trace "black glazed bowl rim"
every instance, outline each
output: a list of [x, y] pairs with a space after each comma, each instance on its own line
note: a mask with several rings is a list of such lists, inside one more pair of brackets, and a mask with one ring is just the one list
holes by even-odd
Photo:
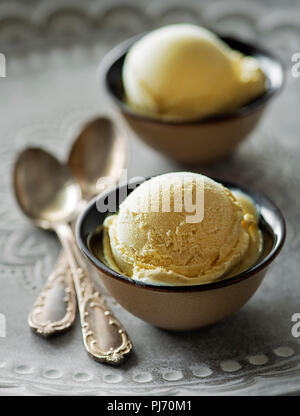
[[98, 80], [100, 85], [104, 85], [105, 90], [113, 101], [125, 115], [128, 115], [138, 120], [159, 124], [168, 125], [182, 125], [207, 124], [244, 117], [266, 105], [268, 101], [280, 92], [283, 87], [285, 80], [283, 62], [272, 53], [261, 47], [245, 41], [240, 40], [230, 36], [223, 36], [219, 33], [219, 37], [232, 48], [250, 56], [257, 58], [267, 78], [267, 87], [266, 92], [248, 103], [231, 112], [216, 114], [209, 117], [175, 121], [169, 120], [162, 120], [136, 112], [125, 103], [121, 97], [123, 89], [122, 78], [122, 68], [124, 60], [129, 48], [138, 40], [149, 32], [145, 32], [128, 39], [113, 48], [101, 61], [98, 68]]
[[[260, 260], [253, 266], [246, 270], [231, 277], [209, 283], [205, 283], [197, 285], [187, 285], [169, 286], [156, 284], [155, 285], [144, 282], [139, 282], [117, 272], [107, 266], [92, 253], [88, 245], [88, 239], [92, 232], [95, 232], [97, 226], [101, 226], [105, 218], [109, 213], [101, 213], [97, 210], [96, 203], [99, 199], [103, 199], [113, 192], [117, 192], [122, 188], [128, 187], [128, 183], [114, 188], [108, 192], [94, 198], [87, 206], [78, 219], [76, 226], [76, 239], [80, 249], [94, 266], [105, 274], [107, 274], [112, 278], [117, 279], [129, 284], [154, 291], [169, 292], [189, 292], [210, 290], [227, 286], [234, 284], [251, 277], [267, 267], [275, 258], [281, 250], [285, 240], [286, 234], [286, 226], [284, 218], [279, 208], [267, 197], [261, 193], [250, 190], [246, 187], [235, 182], [227, 181], [215, 178], [211, 178], [231, 189], [239, 190], [251, 197], [254, 201], [260, 217], [260, 223], [264, 222], [272, 230], [273, 244], [272, 248], [268, 254]], [[93, 215], [96, 219], [94, 225], [89, 229], [89, 221]], [[270, 218], [273, 218], [277, 228], [270, 226]], [[266, 216], [270, 216], [269, 221], [266, 220]], [[134, 189], [129, 189], [129, 193]]]

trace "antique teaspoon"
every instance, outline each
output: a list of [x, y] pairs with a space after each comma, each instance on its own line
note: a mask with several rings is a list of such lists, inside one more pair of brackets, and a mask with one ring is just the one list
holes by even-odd
[[[104, 190], [105, 182], [100, 182], [101, 178], [109, 177], [113, 183], [118, 180], [125, 165], [126, 159], [126, 143], [117, 126], [108, 117], [102, 116], [89, 122], [82, 128], [69, 153], [68, 164], [80, 186], [84, 202], [80, 206], [79, 210], [84, 207], [86, 202]], [[28, 324], [38, 334], [45, 336], [61, 333], [71, 327], [76, 317], [76, 298], [74, 288], [70, 274], [68, 262], [63, 250], [57, 262], [44, 287], [37, 298], [28, 317]]]
[[88, 270], [74, 239], [73, 233], [68, 223], [78, 215], [78, 207], [82, 200], [80, 187], [74, 179], [68, 167], [59, 163], [53, 156], [41, 149], [33, 148], [26, 150], [20, 154], [15, 164], [14, 175], [14, 184], [17, 200], [24, 213], [37, 225], [45, 229], [52, 229], [57, 233], [67, 256], [75, 287], [78, 303], [84, 343], [88, 353], [96, 360], [114, 364], [118, 364], [131, 349], [132, 345], [124, 329], [118, 320], [109, 311], [103, 298], [95, 289], [89, 276]]

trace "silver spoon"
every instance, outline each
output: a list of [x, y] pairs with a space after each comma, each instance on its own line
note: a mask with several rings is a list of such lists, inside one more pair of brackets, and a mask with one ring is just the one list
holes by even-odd
[[25, 214], [37, 225], [45, 229], [52, 229], [57, 233], [67, 256], [75, 286], [78, 303], [84, 343], [87, 351], [94, 359], [117, 365], [131, 349], [132, 345], [124, 329], [118, 320], [109, 311], [103, 298], [94, 288], [90, 278], [88, 270], [74, 239], [73, 233], [68, 223], [74, 219], [78, 214], [77, 210], [82, 200], [80, 188], [72, 176], [68, 167], [59, 163], [53, 156], [41, 149], [34, 148], [25, 150], [17, 159], [14, 172], [14, 181], [16, 196], [20, 206]]
[[126, 145], [124, 139], [116, 125], [107, 117], [100, 117], [85, 125], [81, 133], [73, 145], [69, 155], [68, 165], [80, 185], [85, 200], [88, 200], [102, 192], [104, 183], [100, 182], [102, 177], [109, 177], [112, 182], [117, 182], [126, 163]]
[[[80, 185], [83, 197], [83, 200], [79, 210], [83, 209], [87, 201], [102, 191], [99, 179], [109, 176], [114, 183], [118, 180], [125, 165], [126, 159], [126, 145], [124, 140], [115, 124], [108, 118], [103, 116], [89, 122], [82, 128], [69, 153], [68, 164], [73, 173]], [[76, 299], [74, 287], [70, 275], [69, 266], [66, 256], [62, 250], [57, 262], [44, 287], [37, 298], [29, 315], [28, 320], [29, 326], [37, 333], [43, 336], [48, 336], [64, 332], [73, 325], [76, 315]]]

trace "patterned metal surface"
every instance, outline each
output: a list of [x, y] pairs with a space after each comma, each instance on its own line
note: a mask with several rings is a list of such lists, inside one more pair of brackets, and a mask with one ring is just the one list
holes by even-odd
[[[167, 1], [134, 2], [127, 0], [122, 2], [108, 1], [89, 1], [87, 7], [80, 2], [39, 2], [39, 6], [14, 7], [14, 2], [0, 3], [0, 50], [7, 53], [7, 78], [0, 78], [1, 140], [0, 157], [0, 311], [6, 322], [6, 337], [0, 336], [0, 394], [258, 394], [284, 394], [300, 391], [300, 339], [292, 336], [292, 314], [300, 312], [299, 287], [300, 209], [299, 205], [300, 181], [299, 106], [300, 78], [291, 77], [291, 55], [300, 51], [300, 21], [295, 8], [282, 11], [276, 7], [270, 8], [254, 2], [210, 2], [206, 5], [195, 1], [183, 2]], [[72, 331], [47, 341], [31, 333], [26, 323], [28, 312], [52, 268], [59, 251], [59, 245], [54, 235], [36, 229], [18, 212], [11, 189], [11, 167], [17, 152], [29, 144], [43, 146], [61, 158], [65, 157], [79, 122], [102, 112], [116, 116], [99, 89], [95, 88], [95, 74], [98, 61], [111, 46], [123, 38], [151, 27], [177, 21], [187, 21], [205, 24], [214, 29], [257, 40], [278, 54], [286, 64], [287, 78], [285, 89], [272, 105], [252, 137], [230, 158], [212, 166], [199, 168], [202, 173], [239, 181], [267, 194], [282, 209], [287, 221], [287, 241], [281, 254], [275, 261], [257, 294], [241, 311], [225, 321], [200, 331], [183, 334], [159, 330], [133, 317], [108, 297], [108, 304], [121, 319], [133, 342], [135, 351], [120, 368], [110, 368], [92, 361], [84, 351], [78, 321]], [[130, 148], [129, 174], [145, 176], [182, 169], [131, 137]]]

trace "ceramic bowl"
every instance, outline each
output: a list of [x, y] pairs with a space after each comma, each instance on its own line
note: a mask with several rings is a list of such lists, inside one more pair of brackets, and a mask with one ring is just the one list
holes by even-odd
[[[170, 330], [194, 330], [217, 322], [231, 315], [243, 306], [253, 295], [261, 283], [271, 263], [281, 250], [285, 237], [285, 221], [278, 208], [266, 197], [236, 184], [218, 180], [228, 188], [240, 190], [248, 195], [255, 201], [260, 217], [260, 227], [264, 234], [264, 251], [259, 261], [248, 270], [229, 278], [206, 284], [191, 286], [173, 286], [153, 285], [135, 281], [107, 267], [99, 258], [98, 253], [102, 243], [101, 232], [96, 232], [102, 224], [108, 213], [102, 213], [97, 210], [97, 201], [105, 203], [108, 194], [99, 197], [91, 201], [78, 220], [76, 230], [76, 236], [79, 247], [97, 271], [102, 282], [110, 294], [126, 309], [134, 315], [156, 326]], [[111, 191], [115, 195], [118, 207], [120, 203], [119, 196], [132, 191], [126, 184]]]
[[267, 89], [265, 93], [233, 112], [218, 115], [203, 119], [181, 122], [174, 122], [162, 121], [136, 113], [124, 103], [124, 90], [122, 80], [122, 66], [127, 52], [133, 43], [142, 36], [139, 35], [124, 42], [112, 50], [101, 62], [99, 66], [99, 81], [127, 123], [139, 138], [152, 147], [170, 158], [182, 163], [191, 164], [212, 162], [228, 155], [250, 134], [257, 124], [271, 100], [282, 87], [284, 80], [283, 68], [279, 60], [270, 53], [259, 47], [230, 37], [221, 36], [222, 40], [232, 48], [257, 59], [267, 77]]

